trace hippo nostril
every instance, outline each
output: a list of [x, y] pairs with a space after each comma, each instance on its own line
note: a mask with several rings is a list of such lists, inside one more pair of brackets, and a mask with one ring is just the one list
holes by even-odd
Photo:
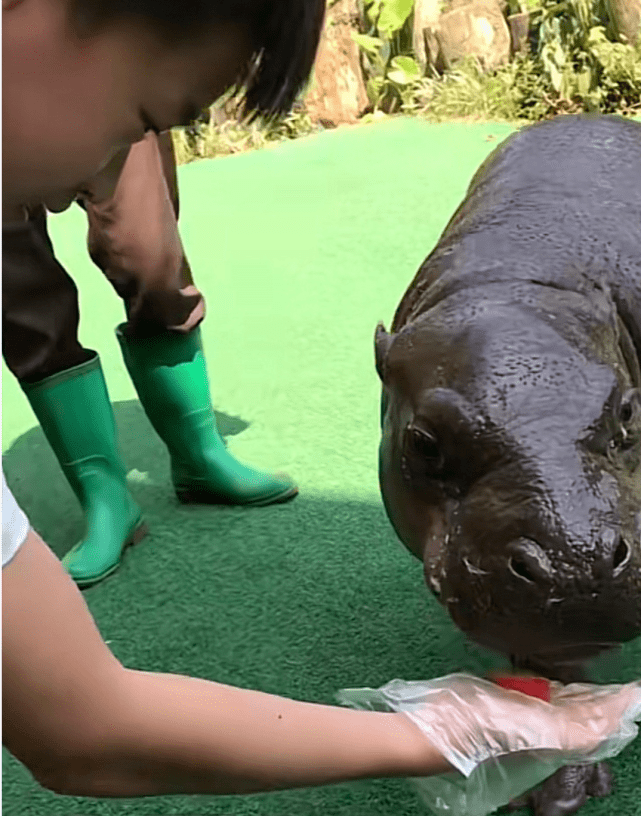
[[517, 557], [511, 557], [508, 563], [509, 569], [516, 575], [529, 582], [533, 583], [537, 580], [525, 562]]
[[553, 571], [552, 564], [542, 548], [535, 542], [529, 539], [521, 538], [509, 545], [510, 557], [508, 563], [508, 567], [515, 576], [530, 583], [535, 583], [551, 578]]
[[613, 576], [618, 577], [627, 567], [631, 558], [631, 549], [624, 538], [620, 538], [613, 557]]

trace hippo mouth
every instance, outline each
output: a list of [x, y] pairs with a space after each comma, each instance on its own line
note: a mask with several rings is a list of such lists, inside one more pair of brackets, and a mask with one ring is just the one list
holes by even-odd
[[580, 663], [584, 663], [603, 654], [619, 648], [620, 644], [605, 642], [586, 642], [569, 644], [542, 652], [535, 652], [523, 655], [517, 654], [513, 656], [518, 660], [526, 660], [541, 666], [550, 667], [572, 666]]
[[509, 657], [515, 667], [525, 669], [562, 682], [572, 682], [580, 678], [585, 667], [593, 660], [604, 654], [619, 649], [621, 643], [603, 639], [583, 640], [577, 635], [573, 639], [572, 634], [555, 631], [553, 627], [540, 626], [529, 620], [527, 616], [516, 616], [512, 619], [488, 613], [486, 618], [480, 610], [470, 608], [464, 613], [459, 609], [466, 604], [459, 599], [451, 596], [445, 600], [444, 605], [453, 623], [473, 642], [496, 653]]
[[617, 653], [620, 649], [620, 644], [606, 643], [576, 643], [563, 648], [540, 653], [535, 653], [524, 655], [512, 653], [509, 657], [514, 668], [537, 674], [562, 683], [582, 682], [588, 680], [587, 668], [591, 661], [607, 653]]
[[502, 627], [499, 623], [494, 629], [491, 624], [470, 629], [462, 626], [457, 622], [456, 614], [448, 607], [451, 618], [472, 641], [491, 650], [511, 657], [518, 663], [531, 663], [543, 667], [559, 667], [583, 664], [607, 652], [619, 647], [621, 643], [601, 640], [588, 640], [584, 641], [558, 638], [551, 632], [544, 632], [529, 627], [527, 623], [513, 622]]
[[[518, 665], [538, 667], [540, 671], [549, 676], [571, 676], [575, 673], [573, 667], [586, 664], [598, 656], [616, 649], [624, 642], [639, 635], [639, 623], [634, 614], [623, 602], [591, 609], [591, 598], [585, 597], [585, 609], [579, 599], [544, 594], [530, 597], [531, 604], [524, 603], [525, 595], [517, 590], [506, 592], [499, 576], [453, 546], [456, 531], [448, 522], [452, 514], [442, 509], [432, 513], [423, 553], [424, 581], [456, 625], [472, 642], [509, 657]], [[618, 624], [613, 628], [608, 621], [615, 620]], [[599, 611], [604, 613], [604, 620], [600, 621]]]

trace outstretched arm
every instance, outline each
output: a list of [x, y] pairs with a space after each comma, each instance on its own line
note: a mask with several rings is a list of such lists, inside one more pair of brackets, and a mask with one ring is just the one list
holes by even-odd
[[443, 755], [467, 766], [514, 751], [541, 750], [592, 761], [632, 710], [636, 720], [640, 683], [607, 687], [573, 686], [556, 688], [551, 705], [461, 674], [426, 683], [407, 683], [409, 714], [354, 710], [302, 702], [188, 677], [128, 670], [108, 650], [80, 593], [51, 551], [32, 531], [3, 572], [3, 724], [5, 745], [29, 768], [41, 784], [59, 793], [105, 797], [144, 796], [176, 793], [229, 794], [323, 785], [370, 777], [423, 777], [452, 770]]
[[140, 796], [173, 793], [229, 794], [328, 784], [369, 777], [429, 775], [451, 769], [439, 753], [428, 743], [417, 727], [402, 714], [366, 712], [300, 702], [189, 677], [128, 670], [120, 664], [105, 644], [81, 594], [48, 546], [33, 531], [3, 572], [3, 725], [5, 745], [27, 766], [41, 784], [63, 794], [97, 796]]

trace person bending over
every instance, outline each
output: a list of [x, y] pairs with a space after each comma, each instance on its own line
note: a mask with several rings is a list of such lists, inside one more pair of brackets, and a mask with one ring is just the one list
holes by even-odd
[[[420, 776], [447, 771], [451, 766], [405, 714], [350, 710], [304, 702], [190, 677], [133, 670], [122, 665], [106, 646], [77, 586], [28, 521], [8, 489], [3, 476], [3, 742], [43, 786], [59, 793], [102, 797], [192, 793], [229, 794], [328, 784], [367, 777]], [[238, 81], [245, 88], [247, 109], [268, 114], [287, 110], [311, 71], [326, 0], [5, 0], [3, 22], [3, 203], [6, 214], [79, 189], [83, 179], [93, 178], [122, 145], [142, 142], [150, 120], [160, 132], [179, 122], [187, 105], [201, 109]], [[468, 724], [460, 744], [470, 753], [518, 744], [522, 748], [559, 746], [589, 752], [593, 743], [608, 735], [630, 703], [624, 690], [612, 696], [607, 711], [590, 733], [581, 724], [589, 718], [590, 699], [572, 700], [542, 712], [498, 688], [482, 708], [461, 698], [459, 720]], [[443, 711], [440, 721], [446, 731], [452, 716]], [[497, 728], [504, 740], [496, 745]]]

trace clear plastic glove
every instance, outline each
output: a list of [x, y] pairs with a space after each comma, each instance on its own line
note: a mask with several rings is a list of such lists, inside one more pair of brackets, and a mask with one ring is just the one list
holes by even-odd
[[616, 756], [638, 735], [636, 722], [641, 719], [641, 681], [625, 685], [598, 686], [590, 684], [563, 685], [551, 682], [551, 699], [548, 703], [512, 690], [506, 690], [489, 681], [463, 674], [455, 674], [425, 682], [392, 681], [379, 689], [349, 689], [339, 692], [338, 701], [353, 708], [405, 713], [457, 771], [449, 774], [414, 780], [426, 804], [436, 813], [451, 816], [484, 816], [534, 787], [564, 766], [597, 762]]

